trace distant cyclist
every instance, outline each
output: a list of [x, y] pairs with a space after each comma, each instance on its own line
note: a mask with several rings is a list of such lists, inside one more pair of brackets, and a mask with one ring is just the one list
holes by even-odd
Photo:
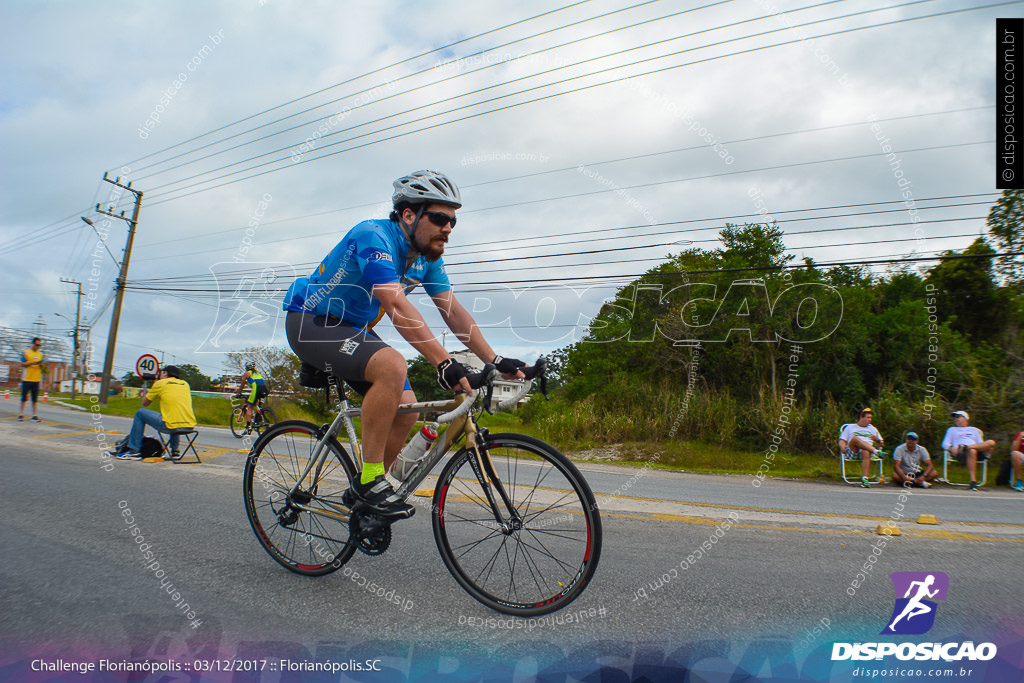
[[248, 384], [249, 389], [247, 398], [242, 408], [246, 424], [251, 422], [253, 408], [260, 399], [268, 396], [268, 391], [265, 380], [259, 371], [258, 371], [254, 362], [248, 362], [245, 367], [247, 372], [242, 376], [239, 389], [237, 395], [242, 396]]
[[351, 494], [382, 516], [392, 518], [411, 517], [415, 509], [400, 498], [384, 477], [418, 418], [415, 414], [397, 414], [398, 404], [417, 400], [407, 380], [407, 361], [371, 331], [374, 325], [386, 314], [402, 337], [437, 368], [439, 383], [448, 390], [470, 390], [465, 370], [440, 344], [406, 294], [421, 284], [456, 337], [485, 363], [494, 363], [506, 377], [522, 377], [523, 361], [497, 356], [468, 311], [455, 298], [441, 258], [456, 221], [455, 213], [462, 205], [459, 189], [446, 175], [433, 171], [418, 171], [394, 181], [393, 210], [388, 220], [365, 220], [351, 229], [309, 277], [299, 277], [288, 290], [284, 303], [288, 344], [304, 362], [344, 380], [364, 397], [362, 404], [362, 437], [364, 466], [360, 480], [352, 483]]

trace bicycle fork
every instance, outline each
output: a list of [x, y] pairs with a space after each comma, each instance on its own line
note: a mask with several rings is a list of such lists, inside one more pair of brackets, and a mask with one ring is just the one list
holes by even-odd
[[[496, 523], [501, 533], [507, 536], [522, 529], [523, 521], [508, 494], [496, 471], [488, 449], [479, 447], [481, 440], [486, 441], [487, 431], [479, 429], [474, 418], [470, 418], [466, 426], [466, 444], [473, 452], [474, 456], [471, 460], [471, 466], [489, 504]], [[508, 513], [508, 519], [503, 519], [500, 507], [503, 504]], [[496, 500], [493, 491], [497, 491], [501, 504]]]

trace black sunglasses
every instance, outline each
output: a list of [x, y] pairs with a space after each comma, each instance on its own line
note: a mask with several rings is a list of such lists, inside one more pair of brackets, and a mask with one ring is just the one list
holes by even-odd
[[431, 223], [438, 227], [444, 227], [450, 223], [453, 230], [457, 221], [456, 217], [448, 215], [442, 212], [436, 212], [428, 211], [423, 214], [429, 219]]

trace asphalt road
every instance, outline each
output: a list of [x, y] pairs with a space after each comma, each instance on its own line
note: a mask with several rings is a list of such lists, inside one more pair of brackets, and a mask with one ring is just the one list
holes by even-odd
[[[603, 554], [595, 580], [575, 603], [545, 620], [525, 622], [491, 612], [464, 593], [446, 571], [435, 547], [426, 513], [396, 525], [391, 550], [376, 558], [357, 554], [344, 569], [319, 579], [293, 575], [274, 563], [258, 545], [246, 520], [241, 493], [242, 444], [225, 429], [201, 428], [201, 464], [123, 462], [103, 470], [91, 414], [50, 406], [41, 407], [42, 424], [15, 422], [16, 402], [0, 401], [0, 630], [7, 673], [33, 656], [206, 662], [230, 657], [338, 661], [374, 659], [391, 673], [375, 681], [443, 675], [468, 681], [500, 661], [527, 673], [549, 667], [580, 672], [602, 663], [634, 680], [642, 667], [663, 663], [720, 673], [746, 661], [754, 671], [796, 662], [802, 674], [819, 665], [826, 680], [832, 642], [876, 640], [894, 606], [890, 571], [940, 571], [950, 576], [950, 590], [928, 639], [991, 640], [1015, 650], [1019, 667], [1022, 625], [1019, 572], [1024, 563], [1024, 496], [1004, 488], [972, 493], [944, 486], [914, 492], [901, 504], [898, 489], [768, 480], [756, 488], [751, 477], [698, 475], [588, 464], [581, 467], [599, 499], [604, 527]], [[143, 563], [122, 514], [128, 508], [165, 574], [164, 585]], [[878, 536], [875, 528], [899, 515], [900, 537]], [[129, 420], [104, 416], [101, 429], [126, 433]], [[287, 680], [283, 671], [265, 671], [258, 677], [215, 680]], [[939, 525], [916, 524], [921, 513], [936, 515]]]

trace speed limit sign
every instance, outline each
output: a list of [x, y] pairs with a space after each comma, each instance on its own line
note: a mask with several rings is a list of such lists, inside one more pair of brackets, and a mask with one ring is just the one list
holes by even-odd
[[160, 366], [158, 359], [154, 356], [150, 354], [146, 354], [137, 359], [136, 370], [136, 374], [141, 377], [148, 379], [155, 378], [159, 372]]

